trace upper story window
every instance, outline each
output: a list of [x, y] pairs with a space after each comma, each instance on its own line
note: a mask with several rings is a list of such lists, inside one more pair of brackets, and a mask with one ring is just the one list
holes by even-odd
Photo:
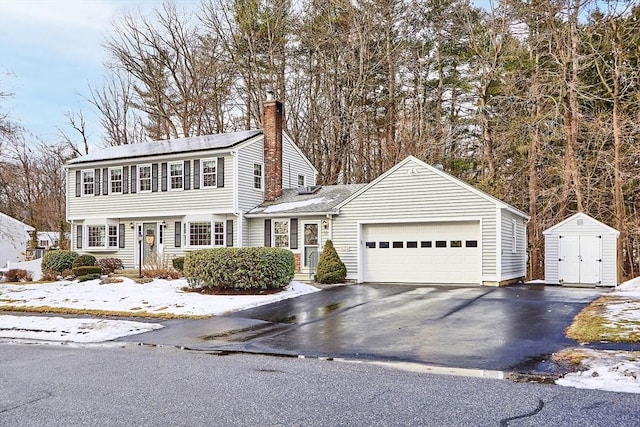
[[95, 178], [93, 169], [88, 171], [82, 171], [82, 183], [83, 195], [95, 195]]
[[150, 192], [152, 189], [151, 177], [152, 177], [151, 165], [140, 165], [138, 168], [138, 186], [140, 192]]
[[110, 189], [110, 193], [122, 193], [123, 181], [122, 168], [113, 168], [109, 170]]
[[280, 248], [289, 248], [289, 222], [285, 220], [273, 220], [274, 234], [274, 246]]
[[298, 175], [298, 186], [300, 187], [304, 187], [305, 185], [305, 176], [303, 175]]
[[183, 181], [184, 177], [183, 172], [183, 162], [177, 162], [175, 163], [169, 163], [170, 173], [170, 189], [175, 190], [179, 189], [183, 189]]
[[262, 164], [254, 163], [253, 173], [254, 189], [258, 189], [259, 190], [263, 188], [263, 171], [262, 173], [263, 166]]
[[211, 188], [216, 187], [216, 173], [217, 159], [206, 159], [201, 161], [202, 167], [202, 178], [203, 188]]

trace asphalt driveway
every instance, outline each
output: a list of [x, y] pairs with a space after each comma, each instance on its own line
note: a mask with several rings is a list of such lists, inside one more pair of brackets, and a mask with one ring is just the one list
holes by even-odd
[[136, 338], [148, 343], [180, 345], [203, 350], [231, 350], [299, 355], [411, 361], [451, 367], [474, 368], [497, 370], [531, 369], [531, 361], [577, 343], [565, 337], [564, 330], [580, 310], [604, 291], [597, 289], [546, 287], [539, 285], [494, 288], [368, 284], [334, 287], [318, 292], [260, 307], [200, 321], [169, 321], [165, 329], [141, 335]]

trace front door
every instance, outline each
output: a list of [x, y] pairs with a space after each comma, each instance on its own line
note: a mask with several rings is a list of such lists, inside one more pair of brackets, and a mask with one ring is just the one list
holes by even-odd
[[307, 222], [303, 224], [304, 239], [303, 256], [304, 257], [303, 266], [309, 271], [314, 272], [318, 262], [320, 246], [319, 222]]
[[142, 242], [143, 252], [143, 265], [156, 264], [157, 262], [157, 251], [158, 243], [156, 234], [157, 224], [155, 223], [144, 223], [142, 236], [143, 236]]

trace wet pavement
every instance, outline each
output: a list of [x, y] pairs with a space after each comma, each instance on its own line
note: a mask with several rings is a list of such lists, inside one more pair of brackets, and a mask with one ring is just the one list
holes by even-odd
[[581, 309], [606, 290], [598, 289], [547, 287], [540, 285], [522, 285], [503, 288], [367, 284], [332, 287], [322, 291], [227, 315], [203, 320], [176, 320], [164, 322], [164, 329], [121, 339], [152, 344], [174, 345], [191, 349], [225, 351], [243, 351], [261, 353], [418, 362], [449, 367], [495, 370], [535, 370], [535, 363], [544, 362], [547, 355], [577, 343], [565, 337], [564, 330]]

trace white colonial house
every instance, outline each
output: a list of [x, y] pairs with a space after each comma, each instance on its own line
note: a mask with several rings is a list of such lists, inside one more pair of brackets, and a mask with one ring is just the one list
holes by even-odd
[[282, 104], [269, 99], [265, 104], [264, 129], [112, 147], [69, 161], [65, 167], [67, 175], [67, 217], [72, 227], [72, 247], [76, 251], [102, 257], [118, 257], [128, 267], [169, 259], [195, 249], [216, 247], [271, 246], [288, 248], [295, 254], [297, 272], [308, 273], [314, 269], [324, 242], [330, 238], [348, 268], [348, 278], [360, 282], [394, 282], [493, 285], [504, 285], [523, 278], [526, 273], [526, 214], [413, 157], [407, 158], [369, 184], [316, 186], [317, 171], [292, 140], [282, 130]]
[[3, 213], [0, 213], [0, 268], [7, 266], [9, 262], [21, 262], [25, 261], [25, 256], [30, 238], [30, 233], [35, 232], [34, 228], [18, 220]]

